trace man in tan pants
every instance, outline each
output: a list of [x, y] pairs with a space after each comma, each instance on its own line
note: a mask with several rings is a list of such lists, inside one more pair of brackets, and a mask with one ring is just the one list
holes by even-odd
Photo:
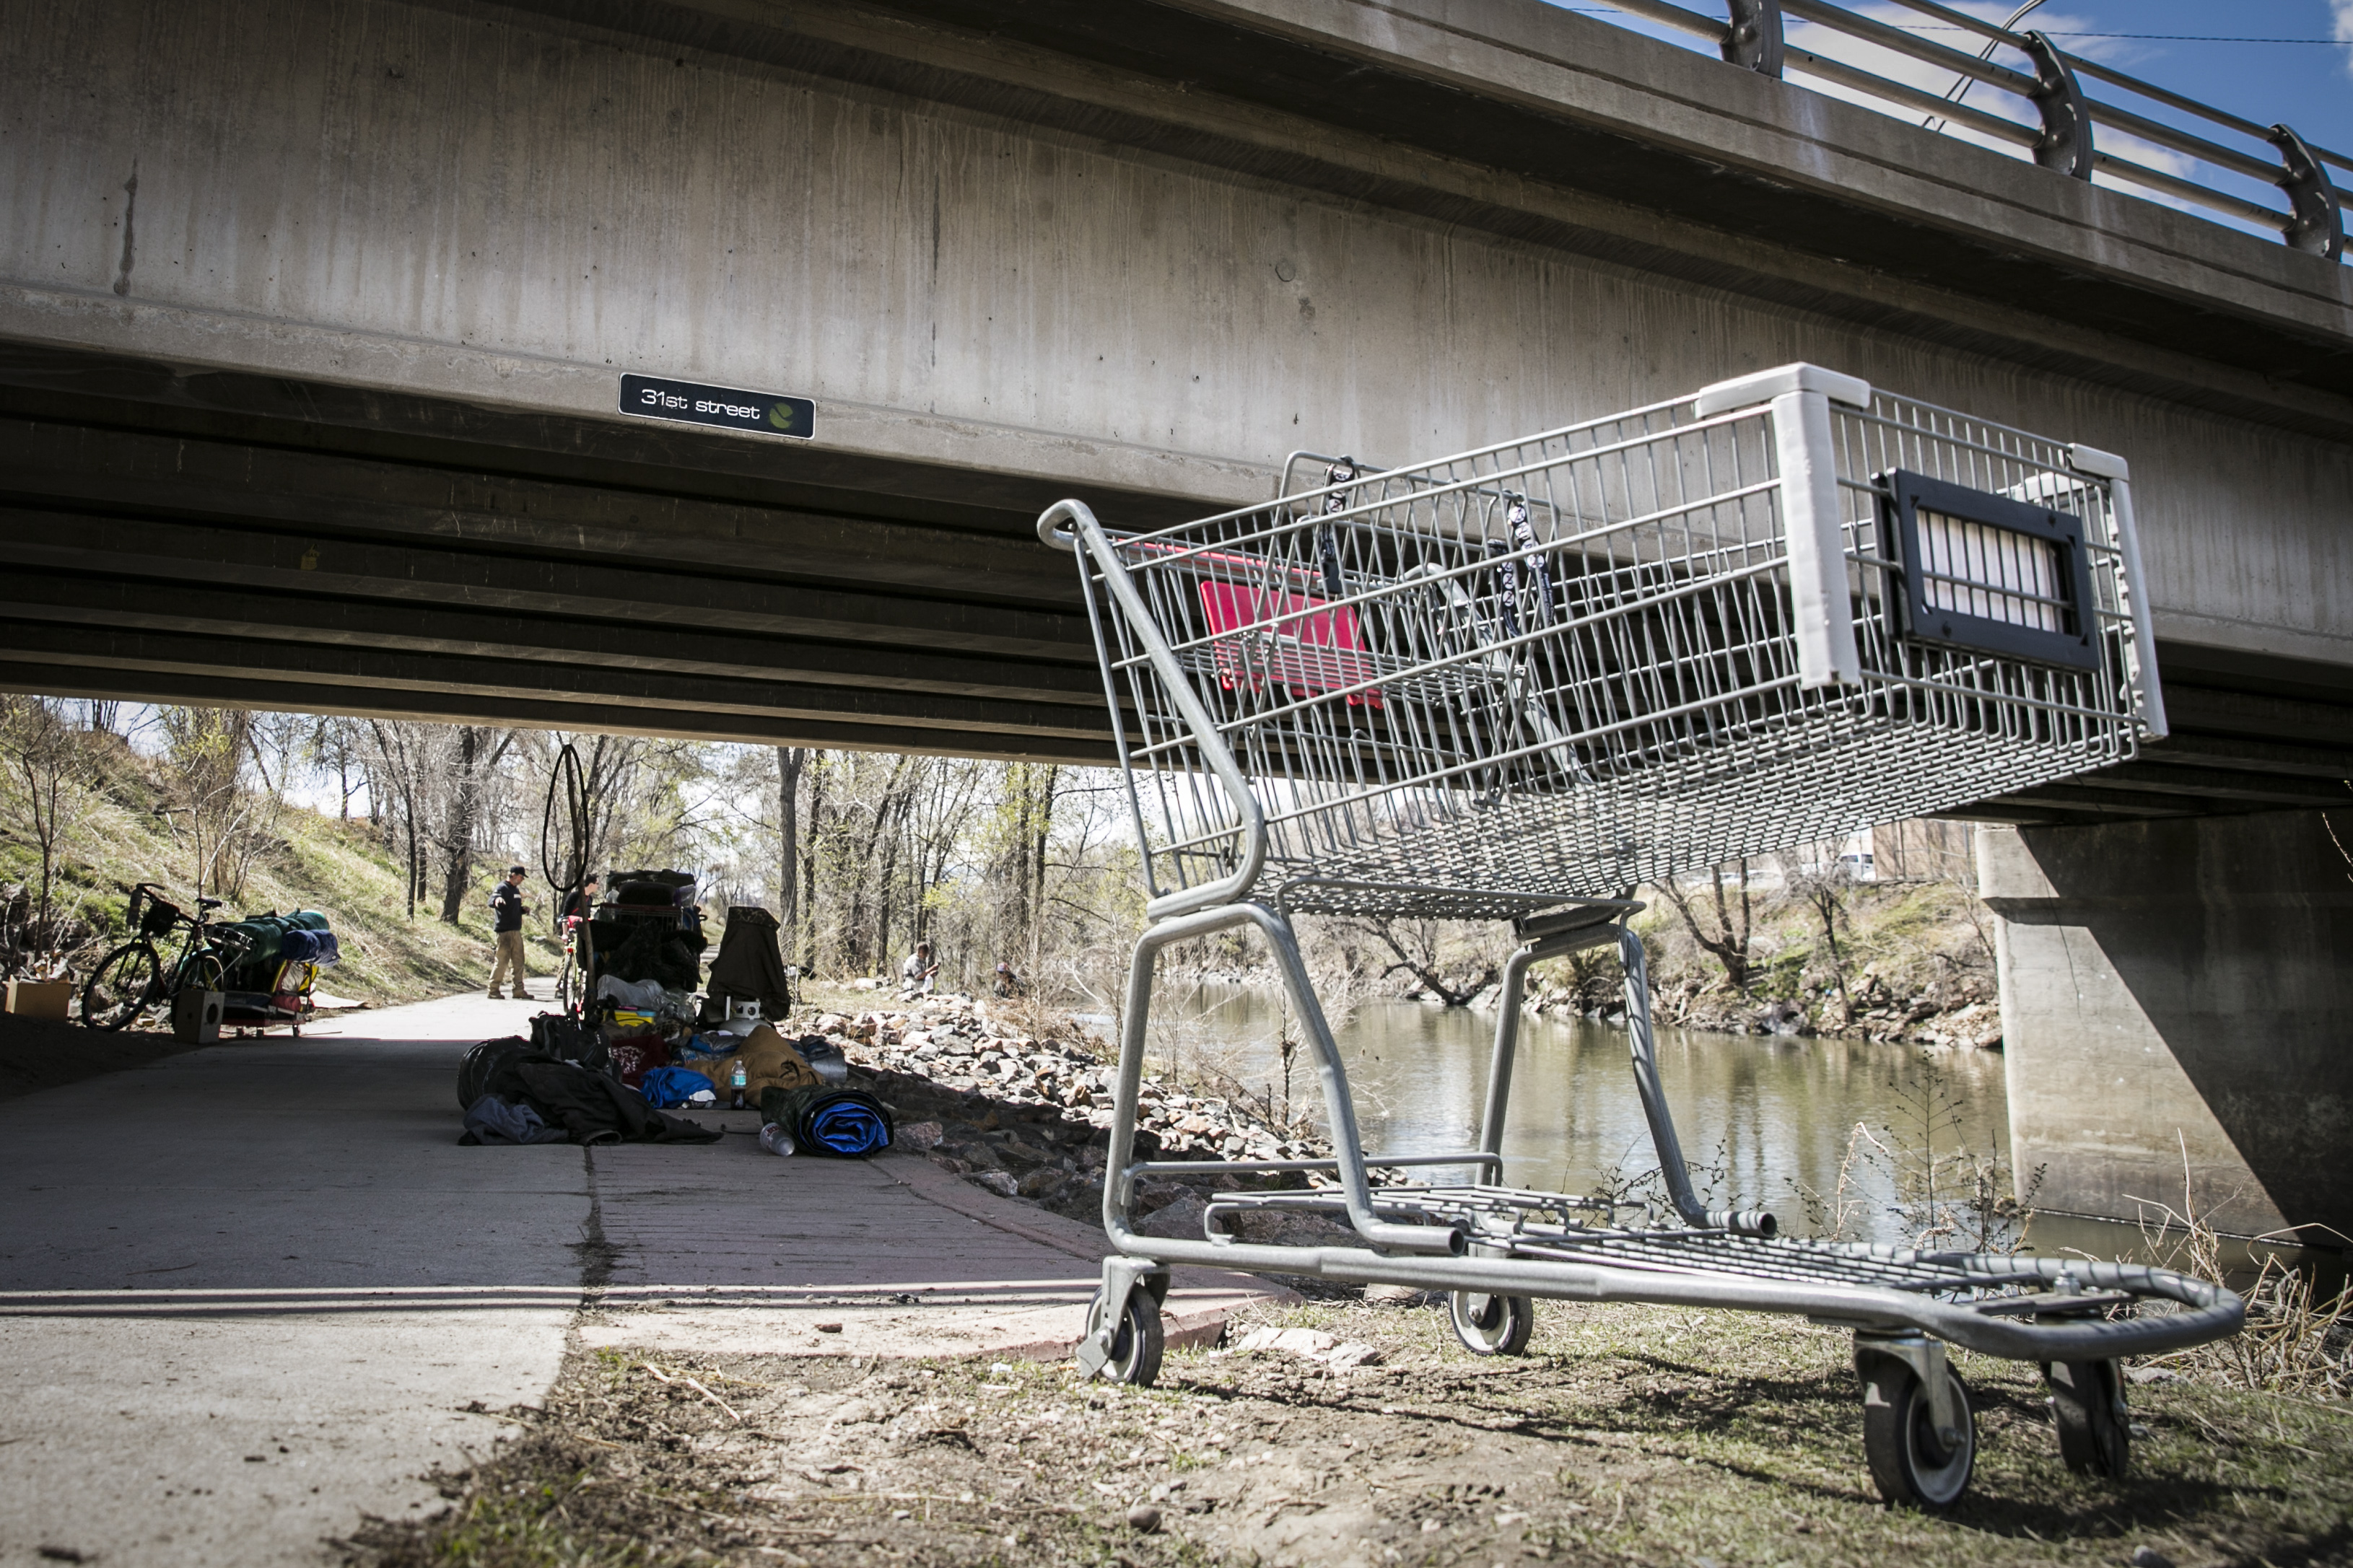
[[521, 889], [526, 874], [524, 867], [514, 866], [494, 889], [489, 901], [493, 913], [496, 955], [487, 994], [491, 999], [501, 999], [501, 985], [511, 969], [515, 999], [534, 1000], [527, 991], [522, 920], [527, 909]]

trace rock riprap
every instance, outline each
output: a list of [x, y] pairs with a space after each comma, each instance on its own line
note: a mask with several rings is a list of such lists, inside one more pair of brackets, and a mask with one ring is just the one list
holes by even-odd
[[[1091, 1221], [1098, 1218], [1117, 1066], [1110, 1047], [1071, 1024], [1016, 1023], [959, 995], [909, 1001], [899, 1010], [803, 1015], [786, 1025], [786, 1034], [814, 1035], [836, 1046], [897, 1119], [902, 1145], [987, 1189]], [[1329, 1156], [1329, 1141], [1303, 1128], [1278, 1128], [1229, 1097], [1198, 1092], [1148, 1076], [1140, 1091], [1139, 1156], [1176, 1160], [1307, 1159]], [[1139, 1193], [1138, 1210], [1151, 1214], [1185, 1197], [1184, 1184], [1154, 1182]], [[1206, 1179], [1212, 1187], [1240, 1184], [1229, 1176]]]

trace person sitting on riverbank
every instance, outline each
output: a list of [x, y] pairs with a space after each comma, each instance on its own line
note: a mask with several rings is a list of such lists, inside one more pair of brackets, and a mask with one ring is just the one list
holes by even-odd
[[934, 960], [932, 945], [927, 942], [918, 942], [914, 951], [903, 963], [902, 968], [902, 994], [909, 996], [930, 994], [934, 989], [940, 964]]

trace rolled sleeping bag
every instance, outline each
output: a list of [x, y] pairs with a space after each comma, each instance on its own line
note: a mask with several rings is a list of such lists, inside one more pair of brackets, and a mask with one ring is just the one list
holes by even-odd
[[847, 1158], [863, 1157], [888, 1150], [895, 1134], [891, 1114], [874, 1097], [861, 1089], [819, 1086], [797, 1089], [769, 1089], [759, 1097], [763, 1121], [781, 1123], [791, 1130], [801, 1152]]

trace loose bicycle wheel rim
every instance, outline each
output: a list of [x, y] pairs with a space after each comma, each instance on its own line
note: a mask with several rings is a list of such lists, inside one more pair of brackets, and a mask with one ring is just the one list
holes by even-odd
[[82, 996], [82, 1020], [86, 1027], [110, 1031], [122, 1029], [146, 1009], [157, 994], [160, 967], [154, 950], [143, 943], [132, 943], [114, 951], [100, 965], [84, 986]]
[[182, 971], [175, 991], [219, 992], [226, 989], [226, 971], [220, 959], [216, 953], [205, 952], [191, 958]]

